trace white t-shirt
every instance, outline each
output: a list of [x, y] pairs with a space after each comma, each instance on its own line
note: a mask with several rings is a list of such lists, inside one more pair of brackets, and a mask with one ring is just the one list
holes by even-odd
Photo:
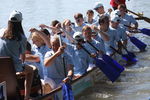
[[4, 33], [5, 29], [6, 28], [2, 28], [1, 30], [0, 28], [0, 37], [2, 37]]

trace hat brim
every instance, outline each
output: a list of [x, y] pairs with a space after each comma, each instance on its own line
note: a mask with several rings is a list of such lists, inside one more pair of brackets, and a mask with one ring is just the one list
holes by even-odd
[[96, 7], [96, 8], [93, 9], [95, 10], [99, 8], [100, 7]]
[[96, 36], [98, 33], [96, 32], [92, 32], [92, 36]]

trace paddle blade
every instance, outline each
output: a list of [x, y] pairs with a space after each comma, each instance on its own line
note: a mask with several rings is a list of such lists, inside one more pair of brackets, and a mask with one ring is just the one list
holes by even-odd
[[127, 52], [130, 57], [135, 58], [137, 56], [133, 53], [128, 51], [129, 52]]
[[141, 32], [146, 35], [150, 36], [150, 29], [142, 28], [144, 29], [140, 29]]
[[124, 59], [127, 61], [135, 63], [138, 61], [136, 59], [132, 57], [127, 54], [123, 54], [122, 57]]
[[63, 90], [62, 94], [63, 92], [63, 100], [74, 100], [74, 98], [71, 85], [68, 83], [64, 83], [62, 87], [62, 92]]
[[120, 73], [124, 71], [124, 67], [122, 66], [118, 63], [116, 62], [118, 61], [113, 60], [110, 56], [106, 55], [104, 55], [103, 54], [102, 59], [115, 69], [117, 71]]
[[113, 83], [116, 79], [117, 81], [117, 79], [120, 75], [120, 73], [115, 69], [111, 66], [106, 63], [102, 60], [97, 58], [94, 58], [96, 65], [106, 76], [109, 80], [110, 79]]
[[147, 45], [138, 39], [134, 37], [129, 37], [131, 42], [138, 48], [142, 51], [144, 51]]
[[5, 100], [3, 92], [3, 86], [0, 85], [0, 100]]

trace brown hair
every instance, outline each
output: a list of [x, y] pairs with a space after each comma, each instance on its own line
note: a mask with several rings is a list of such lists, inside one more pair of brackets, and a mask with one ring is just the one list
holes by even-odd
[[24, 32], [22, 27], [21, 22], [14, 22], [8, 21], [8, 26], [4, 33], [5, 34], [1, 37], [5, 39], [10, 39], [20, 41], [22, 39], [21, 35], [23, 34], [24, 36]]
[[88, 13], [94, 14], [94, 11], [90, 9], [91, 10], [88, 10], [86, 14], [90, 14]]
[[47, 35], [47, 36], [50, 35], [49, 31], [46, 29], [41, 29], [39, 30]]
[[61, 23], [57, 20], [54, 20], [51, 22], [51, 26], [55, 27], [58, 23]]
[[92, 30], [90, 26], [85, 26], [82, 28], [82, 32], [86, 31], [87, 30], [91, 31], [92, 33]]
[[45, 44], [44, 40], [35, 32], [33, 32], [31, 36], [31, 39], [35, 39], [39, 41], [43, 44]]
[[80, 13], [78, 13], [74, 15], [74, 18], [77, 19], [79, 18], [83, 18], [83, 15]]
[[26, 49], [26, 50], [31, 52], [31, 45], [27, 40]]
[[109, 23], [109, 17], [104, 15], [100, 17], [99, 20], [99, 24], [107, 22]]
[[117, 8], [123, 8], [125, 11], [127, 9], [126, 6], [127, 5], [121, 4], [117, 6], [119, 7]]

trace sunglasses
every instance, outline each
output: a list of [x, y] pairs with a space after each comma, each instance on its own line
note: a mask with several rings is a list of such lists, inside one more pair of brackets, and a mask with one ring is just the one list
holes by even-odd
[[75, 18], [76, 22], [80, 22], [80, 18], [76, 18], [76, 20]]
[[96, 10], [98, 10], [98, 8], [93, 9]]
[[118, 22], [120, 22], [119, 18], [117, 21]]
[[118, 18], [115, 22], [114, 20], [115, 24], [117, 21], [119, 24], [120, 20]]
[[108, 21], [109, 22], [105, 21], [101, 21], [103, 22], [99, 22], [100, 25], [107, 24], [110, 22]]
[[71, 26], [73, 24], [70, 23], [67, 25]]

